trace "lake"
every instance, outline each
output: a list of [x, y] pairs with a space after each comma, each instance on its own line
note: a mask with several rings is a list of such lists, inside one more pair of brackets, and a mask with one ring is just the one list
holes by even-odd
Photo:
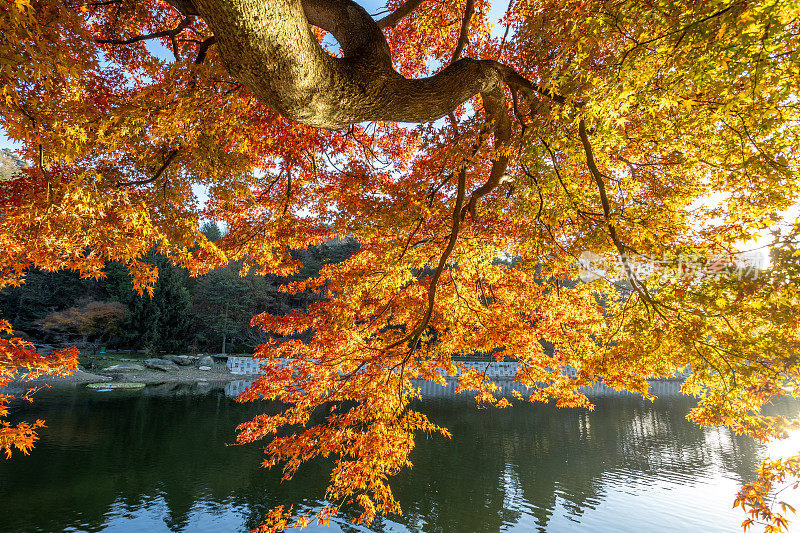
[[[480, 408], [464, 398], [443, 394], [422, 403], [421, 410], [453, 432], [453, 439], [420, 437], [412, 456], [414, 468], [396, 477], [392, 484], [405, 514], [381, 519], [367, 529], [349, 524], [357, 511], [344, 512], [330, 527], [309, 527], [306, 531], [467, 532], [528, 531], [635, 532], [736, 532], [745, 515], [731, 506], [740, 483], [750, 480], [766, 448], [723, 428], [699, 428], [684, 419], [693, 401], [674, 394], [651, 403], [631, 396], [597, 396], [595, 411], [557, 409], [549, 405], [523, 404], [507, 409]], [[269, 508], [281, 504], [293, 504], [296, 509], [320, 508], [329, 465], [319, 460], [301, 469], [293, 482], [279, 483], [280, 473], [258, 467], [263, 455], [258, 445], [233, 446], [236, 425], [271, 407], [264, 404], [237, 404], [220, 385], [161, 385], [138, 391], [93, 392], [82, 388], [41, 390], [34, 404], [14, 403], [11, 420], [45, 419], [48, 425], [31, 454], [0, 461], [0, 532], [102, 531], [107, 532], [240, 532], [255, 527]], [[798, 406], [788, 403], [779, 409], [796, 416]]]

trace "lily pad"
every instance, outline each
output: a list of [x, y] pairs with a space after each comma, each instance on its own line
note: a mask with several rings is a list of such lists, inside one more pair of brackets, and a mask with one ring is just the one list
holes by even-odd
[[94, 389], [94, 390], [101, 389], [139, 389], [145, 387], [145, 383], [133, 382], [101, 382], [99, 383], [91, 383], [87, 385], [87, 388]]

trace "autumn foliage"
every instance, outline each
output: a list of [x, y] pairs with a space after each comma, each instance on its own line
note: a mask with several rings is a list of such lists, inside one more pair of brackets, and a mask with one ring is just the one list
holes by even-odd
[[[10, 336], [13, 332], [9, 323], [0, 319], [0, 370], [0, 390], [18, 377], [32, 379], [42, 374], [55, 375], [64, 375], [76, 370], [78, 351], [74, 348], [52, 352], [46, 356], [39, 355], [30, 343]], [[9, 458], [14, 448], [24, 453], [29, 451], [37, 438], [36, 429], [44, 426], [44, 422], [39, 420], [31, 424], [23, 422], [13, 425], [3, 420], [8, 414], [8, 402], [13, 396], [6, 394], [0, 394], [0, 452]], [[24, 376], [19, 376], [20, 372], [24, 372]], [[31, 399], [27, 395], [24, 399]]]
[[[408, 466], [416, 434], [448, 432], [412, 408], [416, 379], [439, 381], [459, 368], [459, 356], [479, 354], [520, 363], [517, 380], [532, 389], [529, 397], [498, 399], [491, 379], [462, 365], [458, 388], [475, 392], [477, 400], [502, 407], [513, 401], [553, 401], [561, 407], [592, 407], [581, 388], [597, 382], [649, 396], [647, 378], [689, 372], [683, 390], [699, 399], [689, 418], [702, 425], [722, 424], [761, 440], [782, 437], [793, 422], [760, 412], [775, 396], [800, 394], [800, 224], [774, 229], [770, 263], [743, 276], [736, 255], [778, 226], [800, 195], [798, 93], [800, 9], [794, 0], [641, 2], [518, 0], [499, 7], [484, 0], [410, 2], [407, 15], [382, 28], [395, 70], [405, 77], [429, 76], [462, 56], [491, 62], [461, 62], [493, 73], [505, 83], [454, 107], [448, 117], [419, 125], [364, 121], [335, 132], [285, 120], [248, 91], [235, 56], [221, 57], [199, 1], [123, 0], [110, 2], [4, 0], [0, 25], [0, 124], [32, 166], [0, 187], [0, 287], [22, 283], [28, 269], [71, 269], [98, 279], [109, 259], [126, 264], [140, 293], [151, 291], [158, 271], [140, 259], [153, 248], [198, 275], [229, 260], [240, 260], [246, 270], [285, 275], [298, 267], [289, 252], [334, 237], [352, 236], [361, 248], [346, 261], [325, 267], [317, 278], [283, 287], [288, 292], [317, 289], [327, 296], [304, 311], [254, 317], [253, 324], [285, 337], [313, 330], [312, 341], [263, 344], [255, 354], [267, 362], [263, 375], [240, 400], [281, 400], [286, 410], [241, 424], [239, 442], [266, 439], [266, 466], [280, 466], [288, 480], [306, 461], [319, 456], [334, 458], [325, 508], [312, 518], [279, 507], [266, 518], [264, 531], [329, 516], [342, 506], [357, 505], [363, 521], [401, 511], [390, 490], [390, 477]], [[785, 528], [783, 516], [764, 512], [766, 492], [798, 468], [794, 462], [765, 464], [757, 484], [744, 489], [737, 502], [772, 528]], [[0, 344], [0, 386], [22, 366], [54, 373], [75, 364], [66, 353], [41, 359], [17, 340]], [[580, 282], [577, 261], [585, 251], [616, 265], [589, 283]], [[4, 427], [3, 448], [31, 445], [31, 427]], [[230, 231], [212, 244], [197, 230], [202, 219], [222, 220]], [[388, 12], [403, 6], [390, 0]]]

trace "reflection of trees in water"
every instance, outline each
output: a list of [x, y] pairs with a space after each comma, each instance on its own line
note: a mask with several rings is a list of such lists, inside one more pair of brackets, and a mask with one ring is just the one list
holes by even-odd
[[[331, 464], [320, 460], [303, 467], [292, 482], [279, 484], [280, 472], [258, 468], [262, 458], [260, 447], [224, 446], [234, 440], [236, 425], [271, 406], [235, 404], [216, 391], [204, 394], [185, 394], [170, 387], [160, 391], [149, 387], [145, 393], [99, 394], [40, 394], [36, 404], [17, 410], [19, 418], [44, 417], [50, 426], [30, 457], [17, 456], [8, 462], [0, 462], [0, 497], [5, 505], [0, 521], [0, 531], [58, 530], [73, 527], [89, 531], [102, 530], [110, 513], [123, 509], [134, 516], [157, 505], [166, 526], [173, 531], [185, 531], [199, 501], [209, 513], [222, 515], [235, 508], [247, 514], [242, 528], [255, 527], [271, 506], [294, 503], [296, 508], [319, 506]], [[645, 484], [655, 477], [690, 484], [694, 478], [722, 470], [748, 480], [759, 457], [753, 441], [733, 437], [727, 430], [702, 430], [684, 420], [691, 402], [681, 397], [650, 403], [631, 398], [598, 398], [596, 411], [562, 410], [536, 404], [502, 410], [478, 408], [470, 401], [444, 400], [426, 402], [421, 409], [453, 432], [453, 439], [420, 436], [412, 456], [415, 468], [398, 476], [392, 484], [405, 515], [391, 518], [417, 531], [496, 531], [530, 514], [543, 529], [559, 503], [575, 517], [603, 502], [606, 483], [629, 479]], [[385, 523], [377, 520], [372, 529], [381, 531]], [[345, 511], [343, 518], [352, 518], [356, 512]]]
[[0, 516], [0, 531], [59, 530], [72, 526], [89, 531], [101, 530], [111, 507], [132, 513], [165, 503], [164, 521], [171, 530], [180, 531], [187, 523], [191, 508], [199, 498], [224, 503], [231, 493], [242, 488], [240, 474], [257, 468], [261, 455], [259, 449], [223, 446], [234, 441], [236, 425], [259, 411], [255, 406], [240, 406], [217, 394], [162, 398], [115, 392], [109, 395], [76, 393], [71, 396], [58, 395], [59, 402], [50, 403], [48, 394], [40, 393], [31, 408], [18, 411], [18, 417], [45, 417], [49, 426], [30, 456], [17, 456], [6, 462], [0, 462], [0, 497], [5, 507]]
[[403, 474], [394, 486], [405, 512], [400, 521], [413, 525], [427, 523], [425, 531], [497, 531], [503, 524], [516, 523], [522, 513], [534, 516], [542, 529], [546, 526], [559, 500], [569, 513], [578, 516], [599, 504], [604, 497], [604, 484], [612, 480], [635, 479], [637, 483], [648, 483], [658, 479], [690, 484], [694, 478], [721, 470], [734, 472], [743, 479], [751, 474], [758, 459], [757, 446], [750, 440], [736, 437], [726, 430], [703, 430], [683, 419], [691, 405], [691, 400], [679, 397], [651, 403], [632, 398], [597, 398], [595, 411], [561, 410], [541, 405], [522, 405], [506, 410], [478, 410], [467, 402], [442, 402], [424, 410], [453, 432], [452, 442], [437, 438], [419, 446], [413, 456], [415, 466], [413, 472]]

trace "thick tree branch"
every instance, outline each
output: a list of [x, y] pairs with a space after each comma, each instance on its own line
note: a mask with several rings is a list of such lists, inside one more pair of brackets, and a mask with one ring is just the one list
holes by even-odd
[[199, 65], [203, 63], [207, 55], [209, 48], [216, 43], [216, 39], [213, 35], [200, 43], [197, 48], [197, 55], [194, 61], [194, 63]]
[[193, 0], [166, 0], [169, 4], [173, 6], [174, 8], [185, 16], [196, 16], [200, 13], [198, 13]]
[[426, 0], [408, 0], [400, 6], [392, 13], [376, 22], [381, 29], [393, 28], [406, 16], [412, 12]]
[[495, 155], [488, 180], [473, 192], [468, 203], [463, 209], [461, 214], [462, 220], [468, 211], [474, 219], [478, 202], [498, 186], [505, 175], [509, 160], [508, 153], [511, 136], [511, 125], [506, 103], [503, 86], [498, 89], [489, 94], [482, 95], [485, 110], [487, 114], [487, 120], [494, 124], [494, 148]]
[[[533, 84], [507, 66], [495, 61], [466, 59], [456, 60], [436, 75], [421, 79], [406, 79], [393, 69], [389, 46], [380, 28], [389, 17], [398, 17], [418, 6], [422, 0], [411, 0], [377, 24], [366, 11], [352, 0], [277, 0], [266, 2], [255, 0], [170, 0], [171, 4], [189, 17], [195, 14], [201, 16], [212, 30], [221, 57], [229, 72], [264, 103], [285, 117], [304, 124], [329, 129], [338, 129], [362, 121], [410, 122], [417, 123], [433, 121], [446, 115], [477, 94], [489, 94], [504, 83], [508, 84], [515, 96], [519, 92], [531, 102], [541, 94], [561, 104], [566, 100]], [[317, 26], [331, 32], [340, 43], [344, 57], [332, 57], [317, 42], [310, 25]], [[469, 27], [470, 12], [474, 12], [474, 0], [468, 0], [462, 30]], [[151, 36], [141, 36], [134, 39], [168, 35], [161, 31]], [[205, 57], [201, 48], [198, 59]]]
[[[421, 79], [407, 79], [393, 69], [390, 49], [378, 23], [360, 6], [351, 0], [278, 0], [267, 2], [256, 0], [194, 0], [193, 4], [214, 33], [220, 54], [230, 73], [265, 103], [285, 117], [310, 126], [337, 129], [362, 121], [429, 122], [445, 116], [477, 94], [481, 94], [488, 119], [494, 126], [494, 161], [486, 183], [474, 191], [458, 216], [463, 218], [469, 211], [474, 217], [478, 202], [500, 184], [507, 167], [511, 128], [503, 83], [532, 100], [545, 92], [508, 67], [498, 62], [467, 59], [456, 60], [436, 75]], [[311, 29], [311, 24], [331, 32], [341, 46], [343, 57], [333, 57], [320, 46]], [[461, 53], [474, 9], [474, 0], [467, 0], [461, 35], [454, 58]], [[564, 101], [561, 97], [549, 95], [554, 101]]]
[[609, 224], [610, 231], [615, 244], [619, 249], [622, 254], [624, 250], [617, 239], [615, 227], [611, 224], [610, 220], [611, 212], [610, 205], [603, 180], [606, 176], [600, 172], [593, 155], [593, 150], [589, 141], [585, 125], [585, 121], [582, 118], [579, 123], [579, 136], [583, 146], [587, 161], [587, 165], [595, 181], [600, 194], [604, 217]]

